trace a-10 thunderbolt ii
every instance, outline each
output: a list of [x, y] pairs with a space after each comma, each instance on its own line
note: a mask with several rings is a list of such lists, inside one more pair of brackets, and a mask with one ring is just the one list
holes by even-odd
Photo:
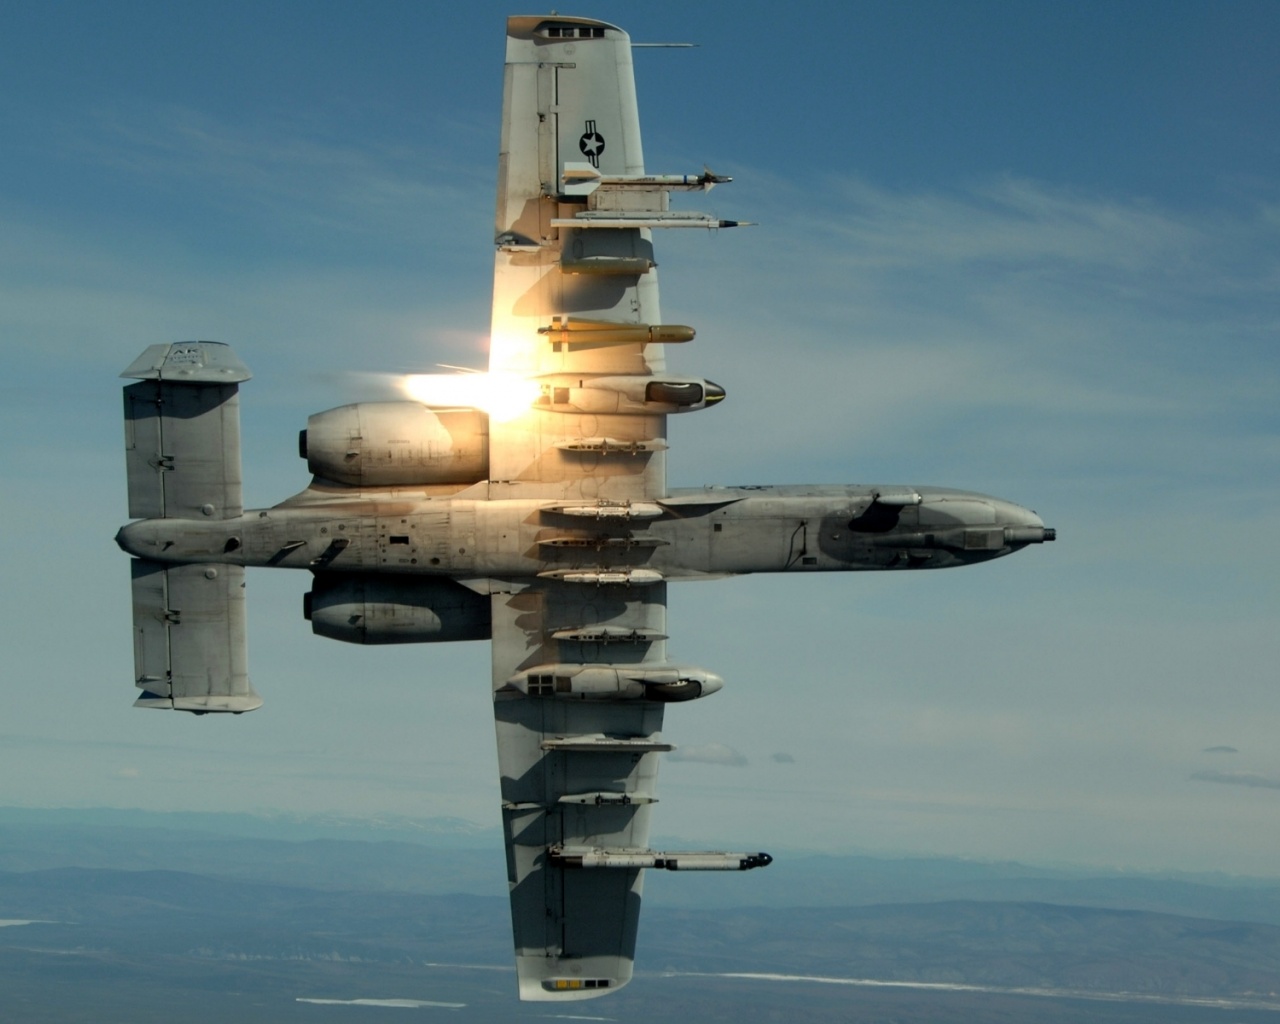
[[612, 993], [631, 979], [644, 869], [746, 869], [770, 863], [763, 853], [654, 851], [649, 836], [666, 705], [708, 696], [721, 688], [720, 677], [667, 655], [666, 587], [672, 581], [750, 573], [934, 569], [986, 561], [1055, 538], [1033, 511], [981, 494], [919, 486], [781, 486], [668, 490], [666, 417], [713, 407], [726, 393], [711, 381], [667, 371], [666, 347], [693, 339], [693, 329], [661, 322], [652, 229], [734, 225], [668, 205], [671, 192], [704, 191], [723, 180], [713, 175], [648, 175], [644, 169], [629, 36], [603, 21], [548, 15], [508, 19], [489, 380], [516, 400], [515, 414], [411, 401], [352, 404], [310, 417], [299, 444], [314, 479], [303, 492], [263, 511], [242, 508], [237, 388], [250, 374], [228, 346], [209, 342], [154, 345], [126, 370], [125, 415], [130, 517], [116, 539], [132, 560], [137, 707], [242, 713], [261, 706], [246, 672], [245, 566], [294, 568], [313, 574], [304, 609], [317, 635], [364, 644], [492, 639], [493, 693], [519, 994], [525, 1000], [583, 999]]

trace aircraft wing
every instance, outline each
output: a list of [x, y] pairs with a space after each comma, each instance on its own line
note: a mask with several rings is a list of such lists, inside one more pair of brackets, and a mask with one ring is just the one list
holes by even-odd
[[553, 581], [493, 596], [495, 712], [514, 938], [521, 999], [587, 998], [605, 994], [630, 981], [640, 909], [643, 871], [629, 863], [591, 868], [568, 866], [570, 858], [584, 850], [647, 851], [659, 753], [670, 748], [661, 741], [663, 704], [642, 699], [611, 700], [568, 694], [584, 673], [642, 674], [648, 664], [661, 673], [665, 611], [665, 584], [633, 588], [598, 588]]
[[692, 340], [692, 328], [661, 323], [651, 228], [719, 228], [739, 223], [669, 208], [671, 192], [704, 191], [728, 179], [711, 175], [645, 175], [628, 35], [602, 22], [553, 16], [509, 18], [495, 236], [496, 254], [489, 372], [497, 381], [529, 385], [534, 391], [507, 414], [497, 409], [490, 414], [490, 499], [576, 498], [617, 504], [665, 495], [665, 415], [705, 408], [724, 398], [724, 391], [709, 381], [666, 374], [663, 346]]
[[[630, 980], [641, 898], [642, 864], [648, 863], [649, 818], [656, 777], [663, 703], [625, 696], [679, 683], [665, 663], [665, 582], [643, 566], [652, 549], [644, 535], [644, 518], [665, 494], [666, 407], [621, 406], [616, 382], [634, 397], [664, 371], [663, 339], [687, 340], [661, 331], [650, 229], [663, 211], [637, 212], [618, 226], [576, 226], [603, 205], [654, 206], [653, 194], [629, 182], [644, 174], [629, 36], [603, 22], [552, 16], [509, 18], [500, 161], [490, 375], [537, 382], [534, 404], [507, 418], [495, 409], [490, 420], [490, 498], [533, 499], [542, 557], [560, 567], [535, 580], [491, 581], [495, 714], [520, 995], [525, 999], [579, 999], [606, 994]], [[625, 181], [587, 202], [571, 193], [612, 176]]]

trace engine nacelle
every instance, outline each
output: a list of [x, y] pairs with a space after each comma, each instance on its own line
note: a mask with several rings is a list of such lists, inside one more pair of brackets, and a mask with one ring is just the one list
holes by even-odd
[[488, 478], [488, 419], [486, 413], [473, 408], [434, 408], [412, 401], [355, 403], [312, 415], [299, 438], [299, 454], [308, 461], [308, 468], [316, 477], [353, 486], [420, 486], [442, 484], [470, 484]]
[[403, 577], [344, 574], [316, 576], [311, 591], [304, 596], [304, 616], [311, 622], [314, 633], [340, 641], [363, 644], [381, 644], [483, 640], [492, 637], [490, 600], [449, 579], [419, 576]]

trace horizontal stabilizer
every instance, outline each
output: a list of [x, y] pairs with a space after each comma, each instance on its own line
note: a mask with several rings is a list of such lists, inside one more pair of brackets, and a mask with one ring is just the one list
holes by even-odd
[[247, 672], [244, 567], [232, 565], [173, 565], [142, 559], [131, 561], [136, 685], [143, 691], [134, 706], [190, 711], [199, 714], [214, 712], [240, 713], [256, 709], [263, 703], [249, 681]]
[[250, 379], [251, 374], [230, 346], [224, 343], [207, 341], [193, 341], [149, 346], [120, 376], [126, 378], [192, 383], [240, 383]]
[[124, 407], [129, 514], [133, 518], [234, 518], [242, 514], [242, 496], [238, 384], [250, 375], [229, 346], [208, 342], [150, 346], [121, 376], [141, 378], [140, 382], [124, 387]]

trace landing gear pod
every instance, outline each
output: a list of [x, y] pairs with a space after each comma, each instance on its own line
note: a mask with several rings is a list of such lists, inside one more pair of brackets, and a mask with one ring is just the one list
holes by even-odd
[[491, 638], [490, 601], [453, 581], [431, 577], [391, 577], [356, 574], [318, 575], [310, 592], [304, 596], [304, 613], [316, 634], [349, 643], [385, 644], [482, 640]]

